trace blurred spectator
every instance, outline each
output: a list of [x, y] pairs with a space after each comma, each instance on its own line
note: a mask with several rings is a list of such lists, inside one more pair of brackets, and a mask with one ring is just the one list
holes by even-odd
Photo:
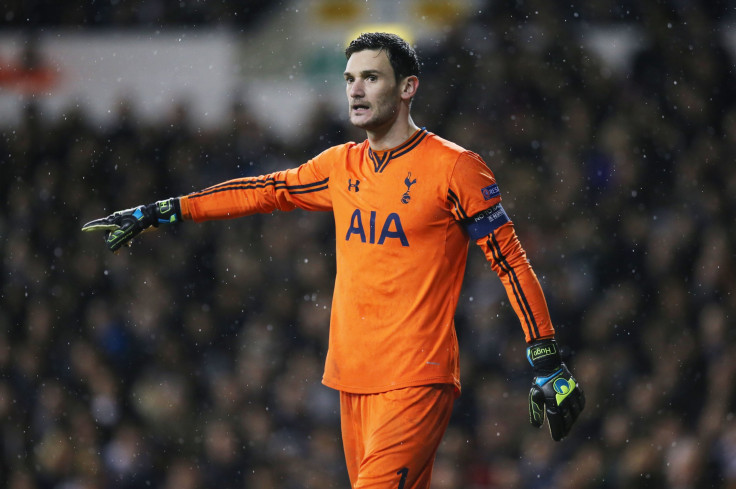
[[[528, 4], [498, 2], [430, 46], [421, 46], [426, 74], [416, 106], [419, 123], [484, 155], [509, 198], [504, 204], [513, 220], [524, 221], [522, 240], [545, 288], [559, 335], [588, 396], [588, 407], [568, 440], [558, 445], [527, 425], [526, 398], [529, 374], [521, 331], [481, 253], [472, 251], [457, 320], [463, 358], [463, 392], [437, 458], [434, 488], [537, 488], [550, 479], [556, 488], [736, 488], [736, 359], [736, 335], [727, 322], [734, 316], [736, 174], [732, 162], [736, 144], [736, 79], [715, 24], [728, 2], [577, 2], [555, 14], [549, 1]], [[221, 179], [294, 166], [349, 132], [334, 115], [317, 109], [309, 138], [270, 157], [280, 143], [241, 106], [232, 107], [232, 126], [212, 134], [191, 132], [185, 104], [172, 109], [171, 122], [156, 128], [140, 124], [122, 100], [115, 128], [95, 129], [79, 111], [61, 120], [44, 120], [29, 102], [22, 123], [1, 129], [0, 156], [0, 272], [0, 486], [15, 489], [91, 488], [258, 488], [348, 487], [340, 448], [336, 395], [320, 384], [334, 271], [332, 224], [328, 215], [297, 212], [175, 228], [138, 239], [131, 252], [112, 257], [93, 237], [76, 231], [101, 212], [190, 191]], [[267, 3], [128, 2], [123, 9], [94, 9], [63, 2], [10, 2], [4, 21], [14, 26], [80, 23], [92, 26], [173, 23], [242, 22], [244, 9], [268, 10]], [[578, 44], [564, 24], [582, 16], [592, 22], [638, 24], [652, 42], [636, 55], [630, 72], [616, 75]], [[423, 97], [438, 111], [422, 111]]]

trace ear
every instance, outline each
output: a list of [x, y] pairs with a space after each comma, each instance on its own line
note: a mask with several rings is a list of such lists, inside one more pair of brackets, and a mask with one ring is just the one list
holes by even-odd
[[412, 75], [403, 79], [401, 83], [401, 93], [400, 93], [402, 100], [410, 101], [413, 98], [417, 91], [419, 83], [418, 76]]

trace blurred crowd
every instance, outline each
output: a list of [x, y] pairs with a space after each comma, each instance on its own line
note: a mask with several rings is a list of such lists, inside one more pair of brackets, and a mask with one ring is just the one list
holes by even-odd
[[16, 28], [29, 28], [36, 29], [54, 26], [64, 26], [77, 28], [144, 27], [183, 25], [194, 27], [217, 25], [237, 27], [248, 27], [270, 13], [283, 6], [281, 1], [259, 0], [238, 1], [234, 0], [219, 0], [215, 3], [198, 0], [121, 0], [76, 2], [53, 0], [3, 0], [3, 16], [0, 20], [0, 25]]
[[[531, 373], [525, 358], [523, 335], [499, 281], [478, 251], [472, 248], [457, 316], [463, 388], [435, 465], [433, 489], [736, 488], [736, 333], [729, 325], [736, 310], [734, 250], [736, 246], [736, 79], [714, 15], [720, 2], [638, 2], [635, 21], [648, 38], [623, 74], [611, 70], [581, 46], [567, 19], [556, 16], [550, 1], [500, 6], [475, 16], [434, 42], [418, 46], [424, 65], [414, 118], [419, 125], [481, 154], [497, 177], [506, 208], [544, 288], [565, 359], [586, 391], [587, 408], [569, 438], [558, 444], [528, 424], [526, 402]], [[51, 121], [30, 101], [21, 124], [3, 128], [0, 140], [0, 273], [0, 487], [15, 489], [61, 489], [348, 488], [341, 448], [337, 393], [321, 385], [334, 272], [334, 229], [330, 214], [298, 211], [201, 224], [185, 223], [140, 236], [130, 250], [109, 254], [99, 234], [81, 234], [81, 224], [115, 210], [194, 191], [222, 180], [296, 166], [330, 145], [364, 138], [339, 115], [316, 111], [299, 144], [284, 145], [249, 113], [248, 106], [234, 103], [227, 127], [204, 132], [181, 104], [164, 124], [146, 125], [122, 102], [113, 127], [98, 127], [77, 109]], [[610, 16], [627, 2], [590, 2]]]

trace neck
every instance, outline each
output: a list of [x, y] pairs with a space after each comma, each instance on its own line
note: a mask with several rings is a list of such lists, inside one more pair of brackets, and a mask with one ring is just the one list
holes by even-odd
[[396, 147], [409, 139], [411, 135], [419, 129], [410, 116], [403, 119], [396, 119], [386, 127], [366, 131], [368, 141], [372, 150], [376, 151], [380, 151]]

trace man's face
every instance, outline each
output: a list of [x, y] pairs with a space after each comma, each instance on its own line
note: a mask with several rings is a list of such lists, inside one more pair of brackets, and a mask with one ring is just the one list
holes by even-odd
[[400, 90], [387, 55], [383, 50], [364, 50], [351, 55], [348, 60], [344, 75], [346, 82], [346, 90], [349, 106], [349, 114], [350, 122], [356, 127], [367, 130], [375, 130], [391, 124], [395, 120], [401, 101]]

